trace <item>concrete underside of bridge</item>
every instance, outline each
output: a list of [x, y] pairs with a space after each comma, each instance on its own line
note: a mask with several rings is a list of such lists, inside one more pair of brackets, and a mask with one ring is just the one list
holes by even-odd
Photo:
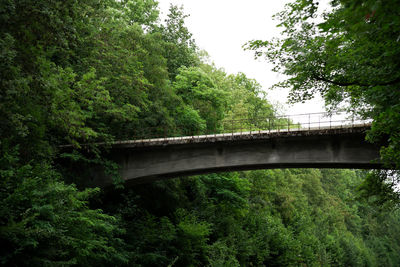
[[[227, 171], [280, 168], [336, 168], [369, 169], [380, 168], [379, 157], [379, 148], [365, 141], [365, 128], [358, 128], [305, 131], [296, 131], [284, 133], [245, 136], [214, 139], [210, 138], [199, 142], [187, 142], [177, 143], [161, 142], [145, 145], [139, 143], [114, 145], [110, 155], [121, 167], [120, 172], [127, 186], [167, 178], [216, 172]], [[93, 182], [96, 186], [108, 186], [112, 181], [104, 175], [95, 175]]]

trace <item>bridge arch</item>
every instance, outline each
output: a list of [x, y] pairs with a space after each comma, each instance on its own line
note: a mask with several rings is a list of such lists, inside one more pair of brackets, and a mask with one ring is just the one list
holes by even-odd
[[[382, 167], [379, 161], [379, 148], [365, 141], [365, 133], [371, 126], [362, 124], [349, 127], [335, 127], [312, 129], [303, 129], [280, 131], [261, 131], [172, 138], [164, 138], [117, 142], [112, 147], [111, 156], [121, 167], [120, 172], [127, 185], [139, 184], [161, 179], [214, 172], [278, 168], [350, 168], [373, 169]], [[94, 177], [93, 183], [97, 186], [108, 186], [112, 180], [105, 175], [99, 174]]]

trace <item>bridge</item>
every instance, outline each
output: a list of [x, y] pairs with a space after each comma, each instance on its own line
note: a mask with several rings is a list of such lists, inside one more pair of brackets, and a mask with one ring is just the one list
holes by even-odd
[[[373, 169], [382, 167], [379, 161], [379, 148], [365, 141], [365, 133], [370, 127], [370, 121], [348, 118], [344, 118], [342, 114], [336, 120], [332, 114], [318, 113], [295, 115], [302, 117], [296, 119], [294, 115], [277, 117], [259, 120], [263, 123], [249, 123], [249, 119], [228, 121], [222, 129], [222, 133], [214, 134], [171, 137], [145, 138], [126, 141], [120, 141], [113, 143], [110, 153], [111, 158], [120, 165], [120, 174], [128, 186], [133, 184], [144, 183], [167, 178], [225, 171], [232, 171], [277, 168], [334, 168]], [[99, 171], [93, 175], [92, 185], [105, 186], [111, 184], [111, 179]]]

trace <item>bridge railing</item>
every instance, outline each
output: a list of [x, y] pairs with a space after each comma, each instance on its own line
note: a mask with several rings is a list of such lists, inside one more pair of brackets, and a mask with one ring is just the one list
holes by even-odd
[[320, 112], [318, 113], [310, 113], [290, 115], [266, 116], [248, 116], [240, 118], [230, 119], [225, 119], [214, 129], [210, 129], [200, 132], [187, 130], [184, 132], [178, 131], [180, 129], [158, 126], [142, 129], [142, 133], [138, 133], [133, 136], [134, 140], [177, 137], [183, 137], [187, 136], [198, 137], [206, 135], [230, 134], [235, 135], [245, 134], [268, 133], [279, 132], [302, 131], [323, 129], [344, 128], [356, 127], [369, 125], [372, 121], [371, 119], [365, 119], [351, 115], [344, 112]]

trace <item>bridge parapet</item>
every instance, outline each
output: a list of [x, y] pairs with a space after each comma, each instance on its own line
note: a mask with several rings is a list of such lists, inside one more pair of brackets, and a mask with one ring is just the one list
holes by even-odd
[[[350, 115], [344, 112], [321, 112], [319, 113], [311, 113], [291, 115], [284, 115], [250, 118], [242, 118], [223, 120], [220, 128], [200, 134], [188, 134], [180, 133], [175, 129], [171, 129], [162, 126], [150, 127], [140, 130], [142, 133], [136, 133], [128, 140], [115, 141], [110, 144], [115, 147], [122, 146], [137, 147], [176, 144], [199, 143], [235, 140], [264, 139], [288, 136], [326, 134], [331, 133], [335, 134], [357, 132], [363, 132], [370, 128], [372, 120], [359, 118]], [[61, 148], [65, 148], [72, 147], [72, 145], [62, 145]], [[96, 143], [96, 145], [105, 145], [105, 143]], [[82, 147], [87, 144], [81, 144]]]
[[189, 134], [181, 133], [176, 129], [170, 129], [160, 126], [141, 129], [142, 133], [136, 133], [129, 141], [117, 141], [113, 145], [147, 146], [157, 145], [178, 144], [210, 142], [219, 141], [255, 139], [269, 138], [279, 136], [289, 136], [325, 133], [328, 131], [338, 133], [365, 130], [371, 126], [371, 120], [356, 117], [343, 112], [320, 112], [318, 113], [310, 113], [291, 115], [268, 116], [246, 117], [238, 117], [234, 119], [229, 119], [223, 120], [219, 128], [204, 134], [199, 134], [193, 133]]
[[[367, 124], [356, 124], [349, 127], [336, 126], [327, 128], [291, 129], [287, 131], [275, 130], [267, 131], [228, 133], [209, 135], [151, 139], [116, 142], [113, 147], [111, 152], [115, 161], [119, 163], [121, 167], [120, 172], [123, 179], [130, 185], [149, 182], [160, 179], [213, 172], [243, 170], [277, 168], [381, 168], [379, 157], [379, 148], [365, 141], [365, 132], [371, 127]], [[96, 185], [107, 184], [105, 177], [100, 177]]]
[[265, 116], [252, 116], [248, 114], [244, 116], [239, 115], [229, 119], [225, 119], [220, 123], [216, 129], [209, 129], [205, 132], [200, 133], [196, 132], [192, 132], [184, 129], [171, 128], [167, 126], [160, 125], [138, 129], [136, 131], [130, 139], [139, 141], [143, 143], [148, 142], [153, 142], [154, 139], [175, 140], [170, 138], [191, 139], [202, 139], [214, 136], [214, 138], [222, 136], [224, 137], [228, 134], [235, 136], [240, 135], [271, 134], [300, 131], [320, 130], [342, 128], [350, 128], [370, 125], [371, 120], [357, 117], [348, 114], [344, 112], [322, 112], [318, 113], [311, 113], [291, 115]]
[[117, 141], [113, 143], [113, 147], [138, 147], [161, 146], [187, 144], [206, 143], [221, 142], [246, 140], [269, 139], [289, 137], [295, 137], [315, 135], [336, 135], [360, 133], [364, 133], [371, 128], [371, 123], [364, 123], [362, 124], [343, 125], [337, 126], [290, 129], [283, 129], [246, 131], [227, 133], [188, 136], [172, 137], [167, 137], [144, 139]]

